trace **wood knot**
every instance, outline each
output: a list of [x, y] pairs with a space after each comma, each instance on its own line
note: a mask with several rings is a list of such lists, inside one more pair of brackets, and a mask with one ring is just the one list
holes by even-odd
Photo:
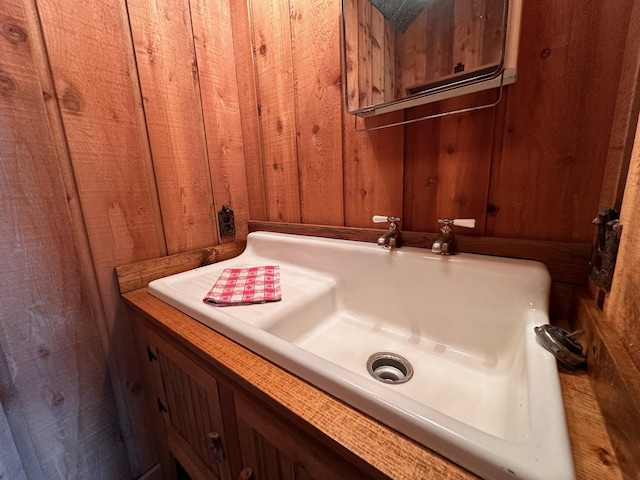
[[278, 163], [276, 163], [274, 162], [272, 166], [273, 170], [277, 171], [279, 167]]
[[17, 88], [15, 83], [8, 73], [0, 71], [0, 93], [5, 96], [8, 96], [14, 94]]
[[69, 110], [73, 112], [80, 112], [82, 108], [82, 102], [80, 97], [75, 93], [71, 91], [66, 91], [62, 97], [62, 102], [65, 107]]
[[265, 55], [267, 51], [267, 46], [264, 44], [263, 44], [259, 47], [259, 51], [261, 55]]
[[38, 355], [42, 358], [46, 359], [47, 358], [50, 356], [50, 350], [44, 346], [40, 346], [38, 351]]
[[607, 466], [611, 466], [614, 463], [613, 458], [610, 452], [606, 449], [602, 447], [598, 447], [597, 451], [598, 455], [599, 458], [602, 463]]
[[455, 201], [456, 203], [461, 206], [466, 206], [468, 202], [468, 201], [464, 195], [461, 195], [457, 197], [456, 196]]
[[53, 397], [52, 402], [53, 405], [55, 406], [59, 406], [63, 404], [65, 400], [64, 396], [60, 392], [56, 392]]
[[140, 383], [138, 382], [126, 382], [126, 386], [127, 388], [132, 394], [137, 395], [142, 391], [142, 387]]
[[569, 166], [574, 163], [575, 159], [572, 155], [567, 155], [563, 157], [556, 159], [555, 164], [559, 166]]
[[12, 22], [5, 22], [2, 26], [2, 35], [7, 38], [10, 42], [15, 43], [21, 43], [27, 41], [27, 35], [25, 31], [21, 27], [16, 24]]
[[317, 134], [320, 130], [320, 127], [318, 125], [314, 125], [312, 128], [312, 132], [313, 134]]
[[544, 48], [541, 52], [540, 57], [543, 59], [545, 59], [549, 57], [551, 53], [551, 49], [549, 48]]

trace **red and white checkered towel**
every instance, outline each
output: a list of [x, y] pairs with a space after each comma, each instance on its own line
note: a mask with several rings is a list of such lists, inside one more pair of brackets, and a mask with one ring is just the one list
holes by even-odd
[[224, 270], [212, 288], [202, 300], [206, 303], [215, 306], [225, 306], [244, 305], [280, 301], [281, 297], [279, 266], [262, 266], [247, 268], [229, 268]]

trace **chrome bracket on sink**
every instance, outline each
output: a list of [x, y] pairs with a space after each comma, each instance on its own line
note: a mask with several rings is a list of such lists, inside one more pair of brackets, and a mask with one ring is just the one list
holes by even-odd
[[561, 364], [566, 368], [572, 370], [576, 370], [583, 367], [586, 363], [586, 359], [581, 346], [574, 338], [584, 333], [580, 330], [570, 333], [558, 327], [547, 324], [534, 327], [537, 341], [540, 345], [554, 355]]

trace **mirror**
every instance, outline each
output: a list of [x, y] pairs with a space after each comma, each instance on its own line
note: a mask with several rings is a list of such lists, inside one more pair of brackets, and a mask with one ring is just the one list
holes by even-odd
[[[343, 69], [345, 80], [346, 109], [349, 113], [364, 116], [387, 112], [516, 81], [514, 67], [511, 80], [501, 75], [505, 67], [505, 49], [507, 33], [509, 0], [343, 0]], [[463, 87], [493, 80], [497, 80], [490, 86], [464, 91], [457, 91]]]

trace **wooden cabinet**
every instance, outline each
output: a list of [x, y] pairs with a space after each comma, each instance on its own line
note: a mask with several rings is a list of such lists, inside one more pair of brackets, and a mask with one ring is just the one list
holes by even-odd
[[250, 469], [253, 475], [251, 480], [304, 480], [361, 479], [370, 478], [363, 472], [341, 458], [329, 449], [321, 445], [291, 422], [270, 409], [250, 398], [236, 393], [235, 404], [242, 462], [246, 473]]
[[[163, 436], [165, 454], [175, 457], [193, 480], [300, 480], [365, 479], [373, 477], [344, 457], [344, 449], [325, 438], [323, 442], [295, 415], [288, 415], [259, 398], [220, 368], [154, 328], [146, 319], [132, 312], [132, 318], [141, 360], [146, 364], [144, 368], [152, 420], [164, 425], [164, 430], [156, 428], [156, 434]], [[175, 469], [169, 458], [164, 462], [165, 479], [175, 479]]]
[[166, 429], [168, 448], [194, 479], [206, 479], [227, 480], [231, 478], [230, 464], [227, 452], [229, 448], [222, 417], [222, 408], [217, 379], [199, 367], [189, 358], [161, 337], [150, 331], [147, 334], [147, 356], [153, 367], [157, 406], [162, 415]]

